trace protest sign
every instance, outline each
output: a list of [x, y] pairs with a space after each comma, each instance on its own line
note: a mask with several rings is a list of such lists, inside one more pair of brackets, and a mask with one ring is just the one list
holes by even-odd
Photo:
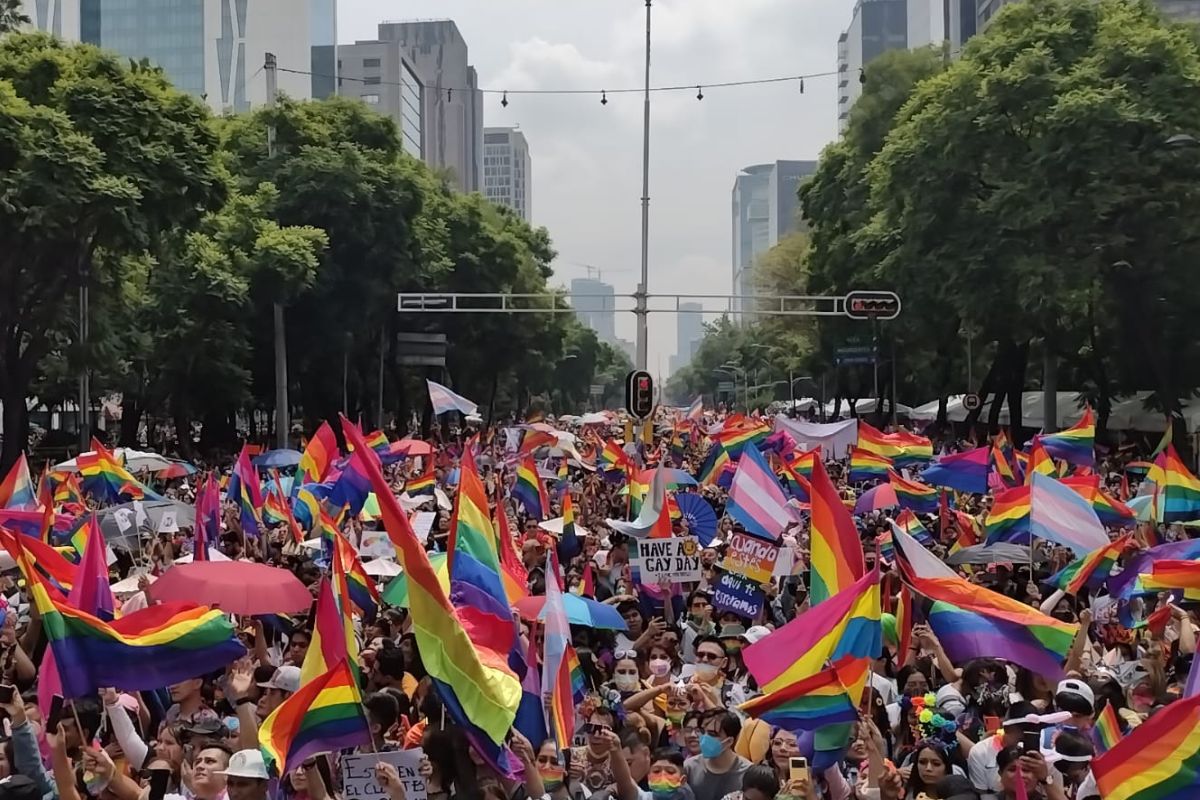
[[377, 531], [363, 530], [358, 552], [362, 559], [367, 559], [383, 557], [393, 557], [396, 549], [385, 531]]
[[763, 609], [764, 594], [761, 588], [749, 580], [737, 574], [727, 572], [722, 574], [712, 589], [712, 606], [718, 611], [728, 611], [743, 617], [754, 619]]
[[437, 516], [437, 512], [420, 511], [411, 520], [411, 524], [414, 532], [420, 542], [425, 544], [436, 520]]
[[673, 537], [671, 538], [635, 540], [631, 542], [631, 560], [640, 570], [640, 577], [643, 582], [653, 584], [666, 580], [676, 582], [698, 581], [701, 577], [700, 556], [700, 547], [695, 537]]
[[157, 529], [159, 533], [175, 533], [180, 531], [178, 524], [176, 511], [172, 510], [162, 512]]
[[423, 751], [418, 748], [406, 750], [373, 754], [345, 755], [340, 758], [343, 780], [342, 797], [346, 800], [371, 800], [388, 797], [387, 792], [376, 779], [374, 766], [381, 761], [394, 765], [397, 769], [407, 800], [428, 800], [428, 790], [425, 780], [418, 773]]
[[730, 535], [725, 558], [721, 565], [724, 569], [744, 576], [757, 583], [765, 583], [770, 581], [776, 560], [780, 551], [779, 547], [747, 534], [736, 532]]

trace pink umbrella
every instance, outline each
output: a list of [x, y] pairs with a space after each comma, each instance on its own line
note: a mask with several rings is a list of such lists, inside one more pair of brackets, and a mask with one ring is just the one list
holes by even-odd
[[431, 445], [427, 442], [410, 438], [406, 438], [398, 441], [393, 445], [396, 450], [404, 453], [409, 456], [417, 456], [430, 455], [433, 451]]
[[161, 479], [170, 479], [186, 477], [197, 472], [197, 468], [190, 464], [185, 462], [173, 462], [168, 466], [156, 472], [156, 476]]
[[310, 608], [313, 598], [307, 588], [289, 571], [259, 563], [236, 561], [202, 561], [174, 566], [161, 576], [147, 591], [154, 600], [190, 602], [215, 607], [225, 612], [243, 615], [298, 612]]
[[890, 483], [882, 483], [864, 492], [858, 499], [855, 505], [854, 513], [863, 514], [899, 505], [897, 496]]

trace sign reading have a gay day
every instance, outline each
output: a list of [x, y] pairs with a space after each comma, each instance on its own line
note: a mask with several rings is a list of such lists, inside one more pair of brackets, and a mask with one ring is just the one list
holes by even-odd
[[725, 558], [721, 565], [724, 569], [744, 576], [757, 583], [769, 583], [780, 551], [779, 547], [747, 534], [733, 532], [729, 539]]
[[711, 603], [717, 611], [728, 611], [750, 619], [757, 617], [762, 610], [764, 601], [764, 593], [760, 588], [749, 580], [733, 573], [724, 572], [713, 587]]
[[635, 540], [631, 542], [630, 560], [640, 569], [640, 579], [647, 583], [657, 583], [664, 580], [675, 582], [699, 581], [701, 576], [700, 557], [700, 548], [695, 537], [674, 537], [672, 538]]

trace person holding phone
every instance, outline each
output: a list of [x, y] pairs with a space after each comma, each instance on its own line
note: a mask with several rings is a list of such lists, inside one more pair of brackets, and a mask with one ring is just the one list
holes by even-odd
[[[998, 753], [1009, 748], [1015, 748], [1030, 736], [1036, 743], [1036, 737], [1040, 734], [1041, 724], [1028, 722], [1028, 717], [1037, 715], [1037, 710], [1030, 702], [1013, 703], [1009, 710], [1009, 717], [1002, 722], [999, 734], [982, 739], [971, 748], [967, 759], [968, 775], [975, 786], [982, 794], [982, 800], [998, 800], [1001, 792], [1001, 768], [997, 760]], [[1038, 750], [1035, 743], [1033, 750]]]

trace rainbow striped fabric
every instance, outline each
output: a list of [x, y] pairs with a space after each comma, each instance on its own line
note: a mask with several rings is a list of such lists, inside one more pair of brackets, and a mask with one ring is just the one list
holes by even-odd
[[[335, 538], [331, 573], [335, 595], [339, 597], [348, 597], [353, 606], [369, 617], [377, 612], [380, 601], [380, 595], [373, 580], [366, 573], [354, 547], [340, 532], [335, 532]], [[348, 609], [344, 609], [344, 613], [348, 613]]]
[[726, 466], [731, 463], [730, 455], [718, 444], [714, 444], [709, 451], [697, 474], [698, 481], [703, 485], [714, 485]]
[[1096, 750], [1097, 755], [1102, 755], [1118, 744], [1123, 737], [1120, 725], [1114, 709], [1111, 703], [1106, 703], [1104, 708], [1098, 716], [1092, 730], [1092, 737]]
[[810, 450], [804, 451], [796, 451], [790, 454], [784, 455], [784, 461], [798, 474], [806, 479], [811, 479], [813, 468], [815, 461], [821, 458], [821, 447], [818, 446]]
[[1193, 520], [1200, 518], [1200, 482], [1187, 468], [1179, 457], [1173, 445], [1168, 445], [1166, 449], [1157, 457], [1154, 470], [1150, 471], [1149, 478], [1155, 481], [1157, 496], [1155, 505], [1158, 510], [1159, 521], [1170, 522]]
[[316, 679], [342, 660], [356, 668], [359, 651], [351, 615], [342, 611], [330, 580], [323, 576], [318, 587], [310, 644], [301, 668], [301, 683], [307, 683]]
[[304, 533], [294, 514], [291, 501], [285, 492], [281, 476], [277, 469], [272, 469], [271, 473], [274, 495], [278, 500], [277, 511], [283, 515], [283, 520], [287, 525], [288, 530], [296, 544], [301, 544], [304, 540]]
[[[23, 570], [28, 580], [32, 603], [37, 609], [58, 666], [65, 697], [78, 697], [95, 693], [99, 687], [120, 686], [129, 690], [152, 690], [224, 667], [245, 654], [245, 648], [236, 637], [231, 622], [218, 610], [176, 603], [157, 604], [109, 623], [53, 598], [30, 563]], [[26, 561], [31, 557], [22, 549], [19, 557]]]
[[0, 507], [19, 510], [35, 510], [38, 506], [38, 502], [26, 457], [23, 451], [0, 484]]
[[576, 705], [581, 703], [586, 696], [587, 692], [587, 684], [586, 677], [574, 648], [572, 647], [568, 654], [568, 662], [570, 669], [570, 674], [572, 694], [572, 698]]
[[811, 481], [810, 534], [810, 603], [814, 606], [841, 592], [863, 577], [865, 571], [865, 562], [861, 541], [852, 517], [830, 480], [821, 461], [816, 460]]
[[1025, 484], [1031, 484], [1033, 474], [1042, 474], [1047, 476], [1054, 477], [1058, 475], [1058, 469], [1053, 460], [1042, 444], [1040, 439], [1035, 437], [1030, 446], [1029, 458], [1025, 472]]
[[918, 513], [936, 514], [938, 510], [938, 492], [935, 488], [919, 482], [907, 480], [893, 470], [889, 470], [888, 476], [890, 484], [896, 495], [900, 507]]
[[431, 455], [424, 457], [424, 468], [422, 474], [408, 480], [405, 484], [405, 492], [411, 496], [426, 495], [434, 495], [435, 483], [435, 474], [434, 461]]
[[895, 519], [895, 523], [903, 530], [925, 546], [932, 546], [935, 542], [934, 538], [930, 532], [922, 523], [912, 510], [905, 508]]
[[802, 503], [809, 503], [811, 498], [811, 492], [810, 479], [796, 471], [793, 466], [785, 461], [780, 466], [780, 476], [783, 480], [784, 484], [792, 498]]
[[1084, 587], [1090, 586], [1095, 589], [1108, 578], [1121, 555], [1129, 548], [1133, 546], [1132, 536], [1127, 534], [1105, 546], [1097, 549], [1072, 562], [1050, 578], [1048, 582], [1069, 594], [1078, 595]]
[[337, 440], [334, 432], [328, 422], [322, 422], [313, 437], [306, 443], [297, 470], [297, 483], [301, 484], [318, 483], [324, 479], [338, 453]]
[[1054, 458], [1063, 460], [1075, 466], [1095, 467], [1094, 441], [1095, 437], [1095, 420], [1091, 408], [1087, 406], [1079, 422], [1070, 428], [1061, 432], [1042, 436], [1040, 440], [1047, 453]]
[[539, 521], [546, 519], [549, 512], [549, 502], [545, 487], [538, 473], [536, 465], [532, 458], [527, 456], [518, 462], [515, 481], [511, 491], [512, 498], [518, 502], [528, 516]]
[[731, 428], [728, 427], [713, 437], [733, 459], [739, 458], [748, 444], [756, 446], [765, 440], [770, 434], [770, 427], [764, 422], [748, 420]]
[[1106, 800], [1191, 800], [1200, 795], [1200, 696], [1175, 701], [1156, 713], [1092, 762], [1092, 771], [1101, 795]]
[[923, 471], [921, 477], [923, 482], [931, 485], [951, 488], [961, 492], [977, 493], [982, 494], [988, 492], [988, 476], [990, 465], [991, 447], [983, 446], [963, 452], [943, 455]]
[[289, 767], [316, 754], [371, 744], [371, 735], [355, 675], [343, 659], [330, 670], [317, 678], [301, 685], [300, 689], [282, 702], [261, 724], [258, 735], [261, 750], [266, 761], [277, 769], [280, 775], [286, 775]]
[[857, 447], [890, 459], [897, 468], [931, 461], [933, 452], [932, 443], [928, 438], [904, 431], [886, 434], [860, 420], [858, 426], [858, 436]]
[[575, 728], [575, 713], [572, 688], [571, 666], [569, 653], [572, 649], [571, 634], [559, 581], [560, 572], [555, 552], [552, 547], [547, 556], [546, 592], [545, 597], [541, 697], [549, 699], [546, 709], [547, 728], [554, 739], [560, 751], [570, 747]]
[[1200, 562], [1169, 559], [1154, 561], [1151, 573], [1143, 573], [1138, 576], [1142, 589], [1149, 591], [1165, 591], [1177, 589], [1188, 591], [1200, 591]]
[[1030, 498], [1030, 490], [1028, 486], [1019, 486], [1000, 491], [993, 496], [993, 503], [987, 514], [984, 525], [987, 543], [1002, 542], [1014, 542], [1027, 536], [1029, 532]]
[[893, 464], [890, 459], [876, 454], [870, 451], [856, 447], [851, 450], [848, 481], [852, 483], [886, 480]]
[[858, 719], [857, 707], [851, 699], [848, 687], [865, 681], [869, 660], [848, 658], [836, 665], [784, 687], [752, 699], [740, 705], [741, 711], [766, 723], [793, 731], [811, 731], [827, 725], [853, 722]]
[[123, 498], [162, 500], [161, 496], [144, 486], [133, 477], [119, 460], [94, 437], [91, 442], [92, 452], [82, 453], [78, 455], [76, 461], [82, 480], [82, 486], [86, 493], [104, 502], [118, 502]]

